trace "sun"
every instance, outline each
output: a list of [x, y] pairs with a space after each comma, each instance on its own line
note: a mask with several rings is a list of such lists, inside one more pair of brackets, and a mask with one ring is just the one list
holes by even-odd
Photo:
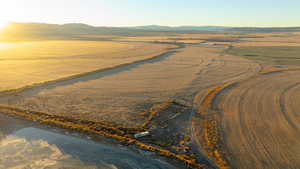
[[5, 28], [6, 27], [7, 27], [9, 22], [8, 21], [0, 20], [0, 30]]

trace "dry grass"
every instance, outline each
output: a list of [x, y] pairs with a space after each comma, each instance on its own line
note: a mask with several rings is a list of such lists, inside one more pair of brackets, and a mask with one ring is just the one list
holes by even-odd
[[229, 54], [236, 55], [248, 58], [249, 59], [257, 60], [278, 65], [290, 65], [299, 66], [300, 64], [300, 55], [299, 57], [300, 51], [300, 47], [288, 46], [255, 46], [251, 47], [252, 46], [248, 47], [239, 47], [231, 48], [228, 52]]
[[225, 156], [226, 156], [226, 153], [222, 150], [223, 148], [222, 149], [223, 140], [222, 142], [223, 137], [220, 130], [221, 130], [219, 125], [220, 125], [221, 122], [219, 117], [216, 115], [214, 115], [208, 119], [204, 120], [204, 141], [205, 141], [204, 145], [208, 155], [210, 158], [215, 160], [218, 166], [222, 169], [229, 169], [230, 167]]
[[218, 40], [216, 41], [227, 39], [225, 40], [230, 40], [234, 39], [238, 37], [238, 35], [218, 33], [208, 33], [188, 34], [182, 34], [172, 33], [174, 34], [170, 34], [158, 36], [145, 36], [127, 37], [123, 37], [118, 40], [137, 42], [141, 41], [148, 42], [174, 42], [192, 44], [197, 44], [209, 40], [207, 41]]
[[253, 36], [257, 38], [243, 38], [243, 41], [236, 43], [235, 42], [235, 46], [241, 47], [258, 46], [292, 46], [299, 47], [300, 45], [300, 36], [295, 33], [294, 34], [290, 33], [276, 33], [260, 34], [256, 33], [258, 34], [249, 34], [249, 36]]
[[[230, 83], [226, 83], [224, 84], [216, 87], [209, 90], [208, 90], [207, 94], [201, 104], [200, 107], [199, 113], [203, 116], [207, 116], [203, 121], [203, 128], [204, 126], [203, 137], [204, 142], [203, 144], [208, 156], [216, 161], [217, 165], [222, 169], [226, 169], [230, 168], [226, 158], [226, 155], [222, 147], [223, 143], [222, 138], [223, 140], [223, 137], [221, 133], [222, 132], [220, 127], [221, 121], [220, 114], [216, 113], [213, 106], [213, 103], [216, 98], [222, 91], [231, 86], [235, 84]], [[211, 115], [211, 112], [215, 114]]]
[[202, 102], [200, 111], [201, 115], [205, 115], [209, 114], [209, 111], [212, 110], [213, 106], [213, 102], [216, 96], [223, 90], [228, 87], [232, 85], [231, 83], [225, 83], [225, 84], [218, 86], [215, 88], [213, 88], [209, 90], [208, 91], [206, 96]]
[[278, 70], [269, 70], [269, 72], [283, 71], [280, 73], [269, 73], [267, 75], [258, 75], [239, 83], [239, 85], [226, 92], [219, 101], [219, 108], [224, 111], [222, 120], [224, 128], [223, 131], [226, 135], [226, 146], [231, 154], [230, 163], [236, 168], [246, 169], [253, 168], [299, 168], [300, 164], [298, 156], [300, 144], [299, 139], [299, 122], [300, 118], [297, 115], [299, 111], [299, 93], [300, 75], [298, 71], [284, 71], [288, 69]]
[[[91, 80], [83, 79], [82, 81], [47, 89], [47, 84], [44, 90], [38, 92], [27, 96], [27, 92], [17, 92], [18, 96], [6, 97], [9, 98], [1, 103], [5, 104], [9, 104], [28, 109], [55, 114], [59, 114], [67, 116], [92, 120], [115, 122], [121, 125], [128, 126], [132, 126], [142, 124], [144, 119], [138, 113], [148, 111], [152, 104], [163, 103], [172, 97], [180, 90], [190, 83], [197, 77], [197, 73], [202, 65], [204, 57], [211, 56], [210, 52], [219, 51], [221, 50], [191, 47], [185, 48], [174, 54], [157, 61], [143, 64], [134, 68], [114, 73], [98, 78]], [[196, 55], [201, 52], [206, 53], [202, 55]]]
[[158, 113], [159, 111], [160, 113], [160, 111], [165, 109], [170, 106], [170, 102], [165, 103], [156, 105], [155, 105], [150, 109], [148, 118], [145, 121], [141, 126], [143, 128], [149, 128], [150, 126], [151, 121], [153, 121], [156, 115], [157, 117]]
[[5, 78], [0, 79], [0, 91], [3, 90], [18, 88], [29, 85], [71, 76], [82, 73], [116, 66], [122, 64], [128, 63], [153, 57], [166, 52], [172, 45], [151, 44], [135, 43], [129, 43], [111, 42], [105, 41], [101, 42], [97, 41], [41, 41], [37, 42], [28, 42], [6, 43], [0, 43], [0, 76]]
[[286, 71], [299, 71], [300, 69], [300, 68], [292, 68], [288, 67], [284, 68], [278, 68], [274, 67], [266, 70], [261, 71], [260, 73], [264, 75], [270, 74], [273, 73], [278, 73]]

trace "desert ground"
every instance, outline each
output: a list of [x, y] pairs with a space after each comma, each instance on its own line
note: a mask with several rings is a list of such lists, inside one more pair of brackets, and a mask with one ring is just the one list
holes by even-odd
[[[0, 43], [0, 113], [38, 122], [47, 126], [54, 126], [92, 135], [100, 135], [117, 141], [121, 144], [152, 152], [164, 157], [167, 162], [175, 164], [178, 168], [263, 169], [300, 169], [300, 108], [299, 104], [300, 94], [300, 33], [217, 33], [175, 33], [157, 36], [136, 36], [116, 37], [106, 41], [67, 40]], [[136, 139], [135, 134], [148, 131], [150, 135]]]

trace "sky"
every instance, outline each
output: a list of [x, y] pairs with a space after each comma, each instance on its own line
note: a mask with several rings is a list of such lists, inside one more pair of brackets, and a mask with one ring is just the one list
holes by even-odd
[[172, 26], [187, 25], [202, 26], [206, 25], [223, 26], [253, 26], [260, 27], [283, 26], [300, 26], [300, 0], [1, 0], [0, 9], [0, 25], [8, 21], [21, 22], [29, 22], [52, 23], [60, 24], [69, 23], [83, 23], [98, 26], [127, 26], [150, 25], [163, 25]]

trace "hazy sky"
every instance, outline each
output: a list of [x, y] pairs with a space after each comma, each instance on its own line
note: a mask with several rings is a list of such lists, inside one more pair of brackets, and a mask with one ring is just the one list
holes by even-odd
[[238, 26], [300, 26], [300, 0], [1, 0], [0, 9], [0, 24], [6, 21], [29, 22], [60, 23], [85, 23], [98, 26], [122, 26], [145, 25], [155, 24], [164, 25], [203, 25]]

